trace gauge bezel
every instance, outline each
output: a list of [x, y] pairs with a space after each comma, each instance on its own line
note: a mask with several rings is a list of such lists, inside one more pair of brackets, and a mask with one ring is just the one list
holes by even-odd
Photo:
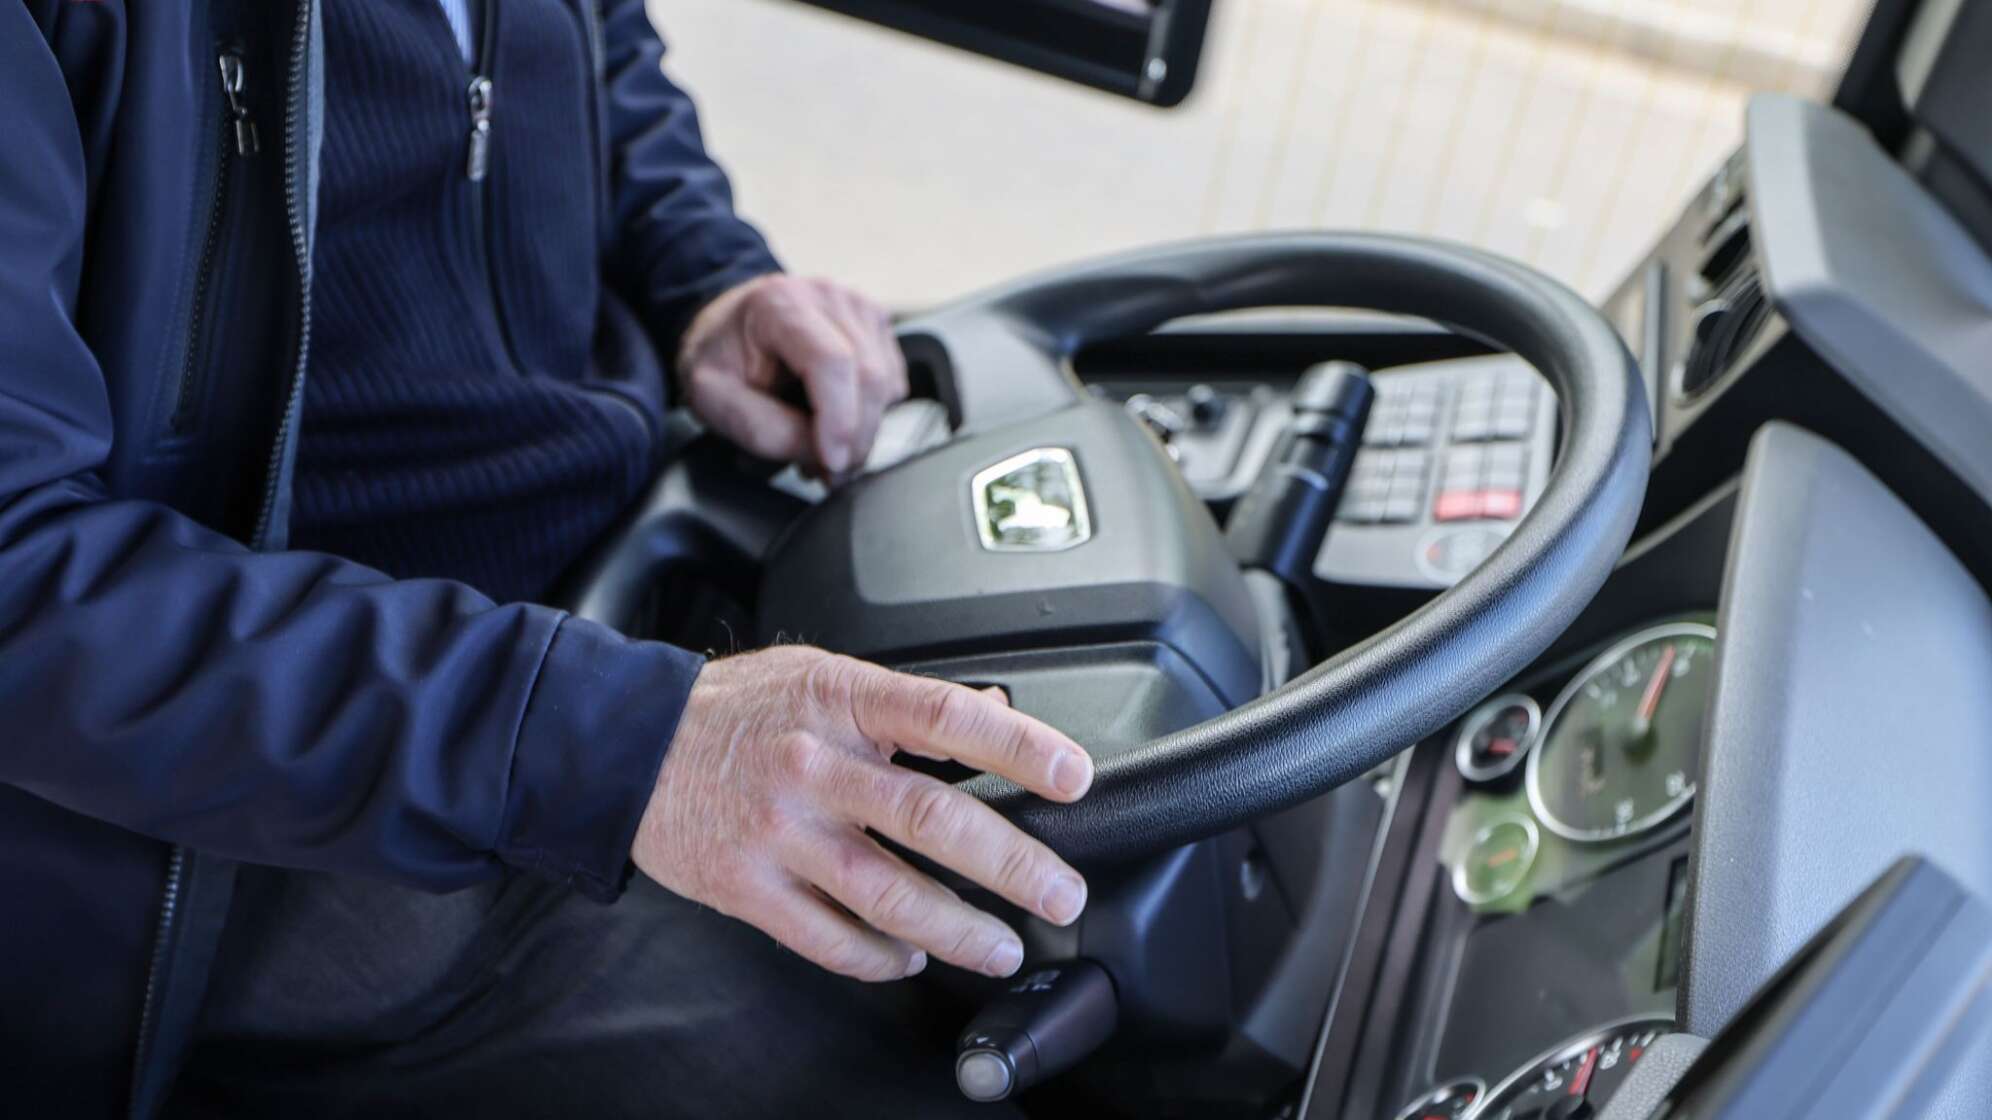
[[1545, 1067], [1566, 1061], [1623, 1033], [1651, 1027], [1668, 1034], [1678, 1029], [1672, 1017], [1647, 1013], [1629, 1016], [1598, 1026], [1558, 1044], [1525, 1063], [1483, 1095], [1463, 1120], [1480, 1120], [1489, 1115], [1494, 1104], [1504, 1096], [1538, 1075]]
[[1643, 645], [1669, 636], [1691, 636], [1707, 638], [1713, 646], [1718, 637], [1715, 627], [1697, 622], [1672, 622], [1647, 627], [1619, 640], [1585, 665], [1557, 695], [1544, 719], [1535, 744], [1527, 753], [1525, 784], [1529, 806], [1543, 826], [1556, 835], [1572, 842], [1589, 843], [1623, 840], [1638, 837], [1666, 823], [1692, 803], [1698, 791], [1698, 779], [1660, 808], [1624, 826], [1611, 829], [1584, 829], [1571, 826], [1548, 811], [1540, 789], [1541, 762], [1563, 712], [1585, 685], [1611, 665]]
[[1454, 865], [1452, 878], [1455, 894], [1469, 906], [1483, 905], [1504, 897], [1513, 891], [1480, 895], [1471, 891], [1467, 885], [1467, 868], [1466, 855], [1470, 855], [1496, 828], [1512, 824], [1520, 824], [1528, 834], [1527, 854], [1522, 858], [1524, 879], [1532, 867], [1540, 851], [1540, 835], [1536, 821], [1520, 813], [1503, 816], [1488, 822], [1477, 830], [1460, 860]]
[[[1483, 704], [1472, 711], [1461, 724], [1461, 731], [1456, 737], [1454, 750], [1456, 767], [1465, 780], [1475, 783], [1491, 782], [1507, 776], [1524, 763], [1539, 741], [1544, 725], [1543, 711], [1532, 697], [1520, 692], [1500, 696]], [[1527, 733], [1519, 750], [1509, 760], [1487, 767], [1477, 767], [1472, 764], [1471, 740], [1488, 723], [1503, 710], [1515, 706], [1525, 707], [1530, 717]]]
[[[1393, 1120], [1414, 1120], [1416, 1114], [1430, 1106], [1434, 1099], [1442, 1094], [1450, 1094], [1463, 1087], [1471, 1086], [1474, 1090], [1474, 1107], [1478, 1107], [1488, 1096], [1488, 1087], [1485, 1081], [1477, 1077], [1463, 1077], [1433, 1085], [1414, 1098], [1396, 1114]], [[1471, 1116], [1470, 1112], [1461, 1117]]]

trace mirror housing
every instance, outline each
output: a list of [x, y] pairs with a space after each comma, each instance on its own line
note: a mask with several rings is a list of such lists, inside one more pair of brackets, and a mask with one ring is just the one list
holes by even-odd
[[1180, 104], [1194, 87], [1213, 0], [799, 0], [806, 3], [1165, 108]]

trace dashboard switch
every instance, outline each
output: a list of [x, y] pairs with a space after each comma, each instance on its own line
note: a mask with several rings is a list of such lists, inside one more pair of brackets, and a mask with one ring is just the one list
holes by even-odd
[[[1390, 521], [1397, 474], [1422, 476], [1426, 468], [1425, 451], [1373, 451], [1364, 455], [1364, 469], [1355, 466], [1374, 394], [1366, 369], [1349, 362], [1330, 362], [1310, 368], [1295, 388], [1291, 400], [1292, 419], [1255, 481], [1236, 506], [1226, 526], [1226, 540], [1233, 555], [1245, 566], [1267, 570], [1293, 587], [1303, 587], [1354, 470], [1364, 493], [1345, 515], [1345, 520]], [[1378, 479], [1389, 477], [1377, 497]]]
[[1007, 990], [972, 1020], [957, 1039], [956, 1081], [964, 1096], [979, 1103], [1006, 1099], [1066, 1070], [1087, 1057], [1112, 1035], [1118, 1022], [1118, 1001], [1112, 981], [1101, 965], [1084, 959], [1030, 969], [1011, 982]]

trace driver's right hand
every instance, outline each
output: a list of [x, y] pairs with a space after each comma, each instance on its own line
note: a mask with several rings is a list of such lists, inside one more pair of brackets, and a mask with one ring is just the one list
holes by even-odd
[[1061, 926], [1076, 920], [1086, 901], [1085, 881], [1051, 850], [952, 785], [890, 762], [898, 750], [1003, 776], [1046, 798], [1068, 803], [1084, 795], [1094, 777], [1090, 756], [1065, 735], [1007, 706], [998, 693], [896, 672], [810, 647], [784, 646], [710, 662], [698, 676], [636, 836], [635, 865], [669, 890], [751, 924], [827, 970], [874, 982], [919, 973], [929, 956], [992, 976], [1009, 976], [1022, 964], [1023, 948], [1015, 931], [879, 845], [868, 829]]

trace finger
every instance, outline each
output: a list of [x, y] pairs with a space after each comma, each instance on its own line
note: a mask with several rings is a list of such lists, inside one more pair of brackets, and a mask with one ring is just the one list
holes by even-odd
[[1008, 707], [1011, 703], [1010, 698], [1006, 690], [1001, 686], [985, 686], [979, 690], [982, 694]]
[[905, 359], [891, 331], [889, 315], [857, 293], [824, 281], [818, 288], [827, 306], [834, 308], [833, 319], [850, 341], [857, 357], [860, 386], [860, 430], [855, 444], [854, 465], [867, 461], [885, 410], [908, 395]]
[[997, 977], [1010, 976], [1022, 965], [1023, 947], [1015, 933], [1000, 920], [963, 902], [956, 894], [888, 852], [857, 829], [837, 827], [807, 837], [794, 853], [795, 869], [864, 922], [891, 937], [925, 951], [951, 965]]
[[920, 950], [867, 927], [818, 896], [808, 885], [791, 879], [740, 909], [736, 916], [769, 934], [779, 943], [828, 971], [866, 982], [880, 982], [901, 979], [918, 973], [926, 966], [927, 956]]
[[875, 743], [894, 745], [925, 757], [949, 759], [983, 772], [1000, 775], [1039, 795], [1059, 801], [1077, 801], [1089, 788], [1095, 771], [1091, 759], [1081, 747], [1060, 732], [971, 688], [936, 679], [900, 674], [866, 664], [856, 672], [851, 691], [852, 714], [860, 732]]
[[871, 387], [890, 404], [905, 399], [910, 391], [907, 361], [896, 335], [891, 316], [883, 309], [861, 296], [846, 290], [843, 294], [848, 314], [873, 360], [868, 366], [876, 375]]
[[790, 463], [807, 457], [811, 451], [810, 425], [803, 413], [775, 397], [714, 367], [696, 367], [686, 379], [691, 396], [705, 420], [727, 437], [761, 459]]
[[853, 443], [858, 427], [860, 389], [857, 374], [857, 359], [849, 342], [824, 313], [804, 296], [787, 296], [758, 302], [749, 321], [750, 337], [773, 353], [804, 383], [814, 415], [814, 433], [817, 454], [824, 468], [836, 475], [852, 466]]
[[826, 769], [831, 809], [989, 889], [1018, 906], [1061, 926], [1073, 922], [1083, 910], [1087, 893], [1085, 881], [1057, 855], [985, 805], [947, 783], [880, 760], [844, 757]]

